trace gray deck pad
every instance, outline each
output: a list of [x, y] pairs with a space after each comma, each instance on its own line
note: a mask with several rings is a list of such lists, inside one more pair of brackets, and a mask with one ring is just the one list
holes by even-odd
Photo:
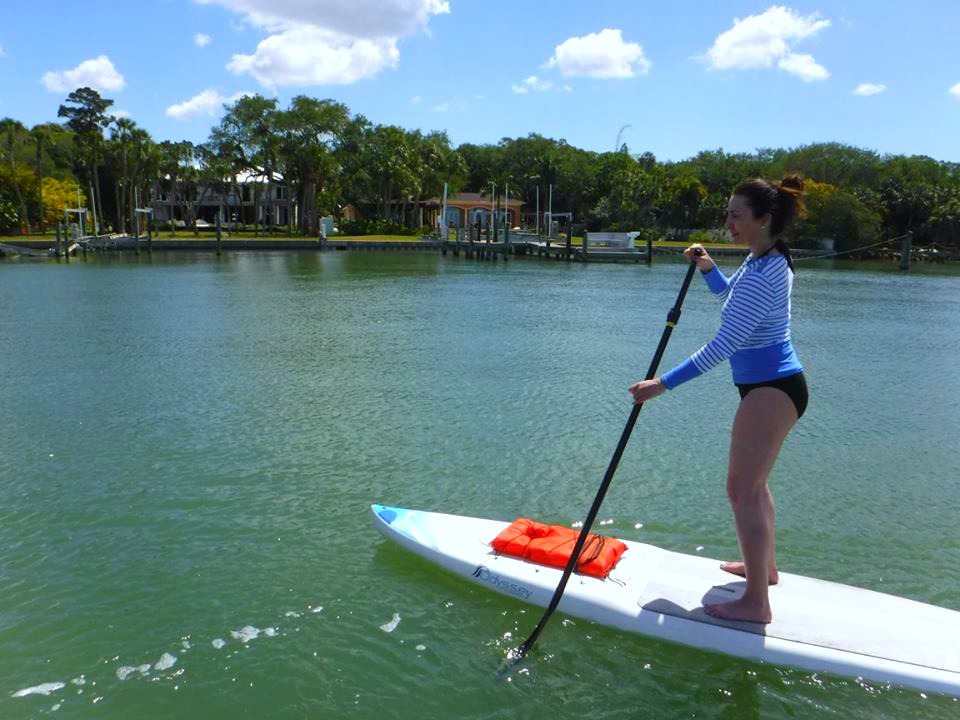
[[774, 621], [768, 625], [717, 619], [705, 614], [703, 605], [729, 601], [742, 596], [746, 582], [718, 569], [717, 561], [674, 553], [666, 553], [659, 567], [651, 576], [637, 603], [645, 610], [758, 635], [776, 638], [953, 672], [960, 672], [960, 613], [894, 596], [806, 577], [781, 573], [779, 584], [769, 589]]

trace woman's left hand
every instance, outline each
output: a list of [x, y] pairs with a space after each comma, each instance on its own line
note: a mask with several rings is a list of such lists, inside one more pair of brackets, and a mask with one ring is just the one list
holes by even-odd
[[645, 402], [658, 396], [665, 392], [666, 388], [659, 378], [651, 380], [645, 380], [634, 384], [629, 387], [629, 392], [633, 395], [635, 404]]

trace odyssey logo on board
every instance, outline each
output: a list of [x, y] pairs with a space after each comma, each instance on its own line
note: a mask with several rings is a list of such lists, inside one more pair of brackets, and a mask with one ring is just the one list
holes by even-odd
[[479, 564], [471, 576], [481, 581], [490, 584], [499, 590], [525, 600], [529, 599], [533, 591], [523, 586], [506, 579], [495, 573], [485, 566]]

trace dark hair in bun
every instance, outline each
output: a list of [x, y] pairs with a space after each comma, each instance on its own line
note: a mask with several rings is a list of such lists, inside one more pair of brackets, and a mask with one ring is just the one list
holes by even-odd
[[788, 175], [778, 185], [761, 178], [746, 181], [738, 185], [732, 194], [744, 197], [751, 209], [755, 219], [771, 215], [770, 234], [775, 240], [775, 246], [786, 258], [792, 272], [793, 264], [786, 241], [779, 237], [795, 218], [804, 217], [806, 213], [803, 198], [804, 183], [799, 175]]

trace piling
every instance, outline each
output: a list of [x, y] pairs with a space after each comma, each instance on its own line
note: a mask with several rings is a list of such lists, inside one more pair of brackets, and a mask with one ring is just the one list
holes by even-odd
[[58, 261], [62, 254], [62, 242], [61, 227], [61, 223], [62, 222], [58, 221], [56, 227], [56, 253]]
[[910, 264], [910, 259], [912, 248], [912, 240], [913, 232], [909, 231], [903, 236], [901, 248], [901, 253], [900, 270], [909, 270]]
[[645, 261], [648, 266], [652, 265], [653, 243], [652, 236], [648, 235], [646, 242], [646, 256]]
[[218, 212], [216, 218], [216, 253], [219, 258], [222, 254], [222, 229], [221, 214], [222, 213]]

